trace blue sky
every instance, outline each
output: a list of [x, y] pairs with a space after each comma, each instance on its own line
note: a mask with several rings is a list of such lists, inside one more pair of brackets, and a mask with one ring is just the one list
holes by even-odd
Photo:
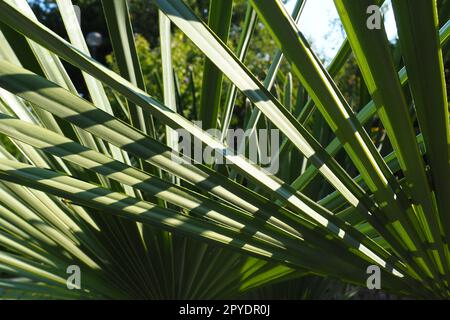
[[[334, 5], [333, 0], [307, 0], [299, 23], [299, 29], [312, 44], [313, 48], [319, 56], [325, 59], [325, 61], [330, 61], [336, 53], [345, 37], [345, 33], [341, 31], [341, 25], [339, 21], [339, 17]], [[385, 27], [388, 37], [391, 41], [396, 39], [397, 35], [394, 17], [390, 1], [386, 1], [382, 9]], [[297, 0], [288, 0], [286, 4], [287, 9], [291, 11], [294, 7]]]

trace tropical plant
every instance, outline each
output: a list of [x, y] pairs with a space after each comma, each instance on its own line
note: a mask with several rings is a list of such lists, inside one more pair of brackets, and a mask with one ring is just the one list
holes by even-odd
[[[183, 0], [153, 0], [159, 11], [161, 66], [161, 100], [147, 91], [126, 0], [101, 1], [118, 72], [112, 71], [91, 57], [70, 0], [56, 0], [69, 41], [64, 39], [38, 21], [25, 0], [1, 0], [0, 11], [0, 132], [11, 141], [0, 146], [0, 295], [7, 298], [232, 298], [269, 284], [274, 291], [281, 289], [274, 283], [314, 275], [330, 279], [317, 278], [327, 297], [351, 295], [351, 288], [341, 283], [366, 286], [368, 265], [380, 266], [382, 290], [396, 295], [423, 298], [449, 298], [450, 271], [449, 237], [450, 233], [450, 131], [442, 49], [450, 36], [450, 23], [446, 23], [449, 1], [392, 0], [399, 36], [400, 51], [404, 61], [398, 71], [384, 28], [371, 29], [366, 26], [368, 6], [383, 4], [375, 0], [334, 0], [347, 37], [333, 61], [325, 68], [296, 26], [306, 1], [298, 0], [291, 14], [280, 0], [250, 0], [236, 51], [226, 46], [234, 4], [231, 0], [210, 1], [208, 20], [205, 24]], [[275, 176], [228, 147], [225, 137], [210, 135], [176, 110], [180, 93], [175, 82], [171, 26], [180, 30], [205, 57], [201, 81], [198, 119], [208, 128], [230, 129], [238, 94], [246, 97], [244, 127], [250, 130], [277, 128], [282, 132], [280, 150], [271, 158], [280, 160], [280, 170]], [[279, 49], [267, 54], [271, 63], [262, 82], [244, 64], [257, 21], [262, 22]], [[226, 164], [201, 164], [179, 153], [176, 129], [185, 129], [197, 140], [227, 160]], [[361, 74], [359, 101], [349, 104], [333, 79], [353, 56]], [[90, 95], [81, 98], [66, 69], [67, 63], [80, 70]], [[82, 277], [80, 290], [67, 290], [67, 267], [79, 265]], [[294, 290], [303, 283], [319, 284], [301, 278], [290, 287]], [[262, 288], [248, 296], [271, 296]], [[338, 290], [332, 294], [327, 288], [335, 284]], [[387, 132], [381, 140], [376, 131]]]

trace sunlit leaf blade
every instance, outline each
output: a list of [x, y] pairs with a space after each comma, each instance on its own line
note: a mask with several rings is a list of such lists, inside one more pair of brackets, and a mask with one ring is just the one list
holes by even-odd
[[[200, 119], [204, 128], [217, 128], [217, 118], [221, 108], [222, 78], [222, 73], [209, 59], [205, 59], [204, 65], [201, 96], [200, 107]], [[232, 8], [232, 0], [225, 0], [221, 1], [210, 1], [208, 21], [208, 24], [212, 31], [226, 44], [228, 39], [231, 22]]]

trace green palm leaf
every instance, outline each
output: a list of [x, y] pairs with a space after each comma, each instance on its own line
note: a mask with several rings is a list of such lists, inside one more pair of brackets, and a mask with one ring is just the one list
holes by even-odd
[[[401, 296], [424, 298], [448, 298], [450, 277], [449, 240], [450, 136], [445, 71], [450, 22], [437, 20], [448, 15], [446, 6], [424, 1], [392, 1], [401, 46], [389, 43], [384, 29], [367, 29], [367, 8], [383, 1], [334, 0], [347, 38], [326, 68], [299, 29], [298, 22], [307, 1], [296, 1], [290, 14], [281, 0], [251, 0], [247, 2], [210, 1], [206, 23], [185, 0], [153, 0], [159, 23], [158, 57], [162, 65], [151, 71], [151, 85], [135, 35], [131, 3], [125, 0], [101, 1], [118, 74], [94, 59], [90, 54], [71, 1], [56, 1], [69, 42], [38, 21], [25, 0], [0, 1], [0, 297], [16, 299], [131, 299], [196, 298], [351, 297], [355, 293], [354, 286], [366, 287], [368, 265], [381, 266], [382, 290]], [[238, 121], [259, 140], [257, 163], [243, 152], [251, 141], [243, 138], [235, 151], [226, 139], [226, 131], [214, 136], [205, 129], [230, 129]], [[185, 35], [205, 59], [200, 72], [186, 65], [189, 76], [181, 80], [177, 71], [180, 40], [173, 35]], [[261, 130], [279, 129], [281, 133], [280, 149], [272, 151], [272, 161], [280, 161], [279, 171], [274, 174], [263, 168]], [[193, 136], [192, 144], [213, 150], [226, 162], [214, 161], [214, 165], [199, 163], [199, 159], [179, 149], [179, 128]], [[260, 35], [279, 48], [267, 54], [267, 65], [263, 77], [251, 71], [249, 58]], [[359, 102], [348, 100], [337, 80], [352, 62], [356, 58]], [[81, 290], [67, 290], [67, 266], [76, 265], [82, 269]], [[80, 71], [87, 95], [81, 98], [65, 63]], [[243, 21], [237, 30], [235, 23], [237, 8], [244, 8]], [[395, 65], [391, 47], [404, 58], [404, 64]], [[184, 108], [192, 108], [194, 117], [184, 118]], [[200, 98], [199, 120], [195, 111], [196, 96]], [[159, 88], [151, 96], [146, 87]], [[190, 95], [192, 106], [181, 101]], [[201, 128], [191, 120], [204, 121]]]

